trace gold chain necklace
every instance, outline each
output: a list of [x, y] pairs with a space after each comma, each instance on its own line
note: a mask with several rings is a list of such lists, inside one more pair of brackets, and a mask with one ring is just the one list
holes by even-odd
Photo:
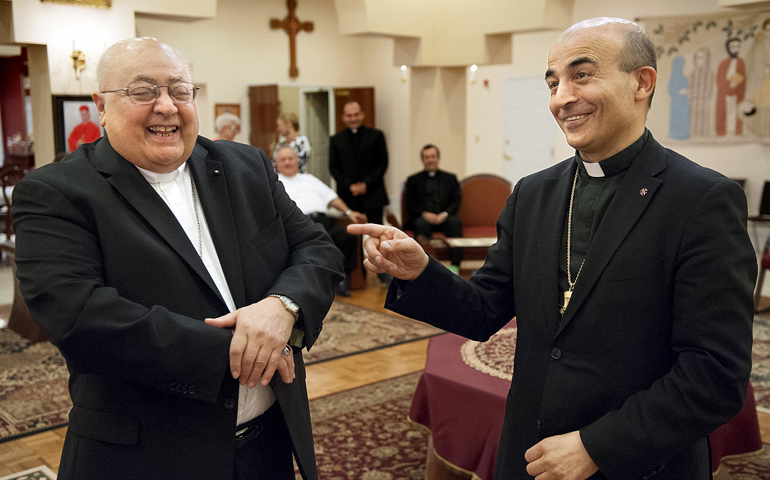
[[560, 309], [560, 313], [563, 315], [566, 310], [572, 295], [574, 287], [581, 272], [585, 261], [585, 257], [573, 282], [571, 278], [571, 269], [570, 265], [571, 261], [571, 225], [572, 215], [574, 196], [576, 188], [576, 182], [578, 177], [579, 167], [578, 165], [573, 182], [569, 206], [568, 221], [567, 254], [567, 271], [569, 288], [564, 293], [564, 301], [563, 305]]

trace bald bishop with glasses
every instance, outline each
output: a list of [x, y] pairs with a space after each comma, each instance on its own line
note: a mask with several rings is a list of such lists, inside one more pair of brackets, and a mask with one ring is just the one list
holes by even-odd
[[200, 136], [195, 100], [197, 89], [180, 54], [153, 38], [139, 38], [119, 42], [106, 51], [98, 67], [99, 90], [93, 96], [106, 134], [99, 140], [82, 146], [65, 161], [32, 171], [14, 190], [13, 209], [19, 284], [34, 319], [67, 359], [72, 405], [58, 479], [295, 479], [292, 452], [304, 479], [317, 478], [301, 349], [313, 346], [333, 298], [335, 286], [344, 278], [343, 258], [322, 227], [309, 220], [287, 197], [264, 151], [232, 142], [213, 142]]

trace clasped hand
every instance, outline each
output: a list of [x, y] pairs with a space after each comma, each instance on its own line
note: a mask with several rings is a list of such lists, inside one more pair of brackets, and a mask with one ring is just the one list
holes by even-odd
[[415, 240], [396, 228], [373, 224], [354, 224], [347, 227], [348, 232], [355, 235], [370, 235], [364, 243], [364, 248], [368, 256], [364, 259], [364, 266], [369, 270], [375, 273], [386, 273], [403, 280], [412, 280], [420, 275], [428, 264], [428, 256]]
[[578, 430], [566, 434], [549, 437], [542, 440], [525, 452], [525, 459], [528, 463], [527, 472], [537, 480], [584, 480], [597, 472], [598, 468], [584, 447]]
[[365, 182], [358, 182], [350, 185], [350, 190], [353, 196], [357, 196], [366, 194], [367, 192], [367, 187]]
[[230, 346], [230, 368], [233, 378], [239, 379], [241, 385], [248, 385], [252, 389], [261, 380], [262, 385], [267, 385], [277, 369], [284, 383], [291, 383], [295, 377], [293, 355], [281, 355], [290, 337], [294, 322], [294, 317], [284, 309], [281, 301], [274, 297], [268, 297], [258, 302], [217, 318], [209, 318], [205, 320], [207, 324], [221, 328], [235, 327]]
[[426, 221], [433, 225], [439, 225], [443, 223], [449, 216], [443, 212], [439, 213], [435, 213], [426, 211], [421, 213], [421, 215]]

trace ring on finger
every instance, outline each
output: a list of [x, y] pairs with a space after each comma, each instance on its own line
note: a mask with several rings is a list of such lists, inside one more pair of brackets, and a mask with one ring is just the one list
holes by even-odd
[[291, 354], [292, 352], [292, 348], [288, 345], [286, 345], [281, 352], [283, 356], [287, 356]]

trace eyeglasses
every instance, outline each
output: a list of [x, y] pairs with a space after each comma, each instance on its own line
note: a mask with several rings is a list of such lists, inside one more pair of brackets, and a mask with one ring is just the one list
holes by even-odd
[[129, 98], [134, 104], [141, 105], [150, 105], [155, 103], [160, 96], [160, 88], [167, 88], [168, 95], [175, 103], [184, 104], [192, 103], [195, 99], [200, 88], [189, 82], [178, 82], [165, 86], [158, 86], [142, 82], [131, 84], [126, 88], [109, 91], [102, 91], [99, 93], [110, 93], [125, 92]]

